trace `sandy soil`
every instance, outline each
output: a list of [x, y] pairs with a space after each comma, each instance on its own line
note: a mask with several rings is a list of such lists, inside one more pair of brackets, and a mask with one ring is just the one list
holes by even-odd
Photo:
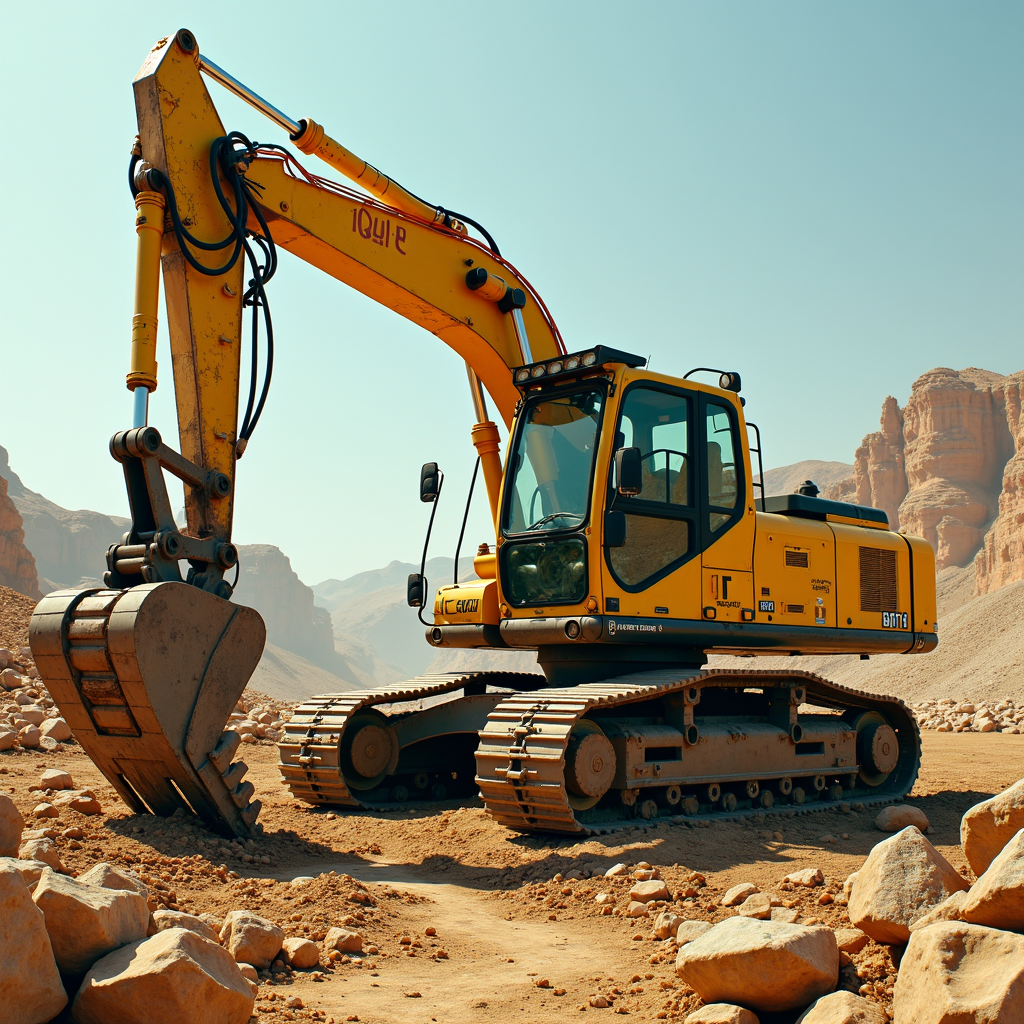
[[[733, 912], [718, 905], [724, 889], [746, 880], [776, 894], [805, 920], [817, 919], [836, 927], [848, 924], [840, 896], [843, 882], [882, 835], [872, 827], [873, 814], [849, 808], [759, 822], [696, 826], [644, 823], [611, 836], [583, 839], [519, 836], [497, 827], [477, 805], [431, 804], [394, 812], [341, 815], [296, 803], [279, 782], [273, 745], [244, 747], [251, 778], [263, 802], [262, 835], [245, 846], [226, 842], [185, 816], [165, 819], [131, 815], [78, 747], [63, 745], [56, 754], [6, 752], [0, 756], [0, 790], [10, 792], [30, 824], [57, 829], [57, 844], [68, 868], [79, 873], [101, 859], [132, 868], [156, 886], [165, 904], [195, 913], [248, 908], [281, 924], [290, 933], [320, 939], [328, 927], [347, 922], [363, 933], [366, 956], [294, 974], [264, 975], [254, 1019], [387, 1022], [554, 1021], [569, 1013], [630, 1013], [642, 1019], [679, 1019], [700, 1003], [674, 976], [672, 949], [652, 937], [650, 921], [603, 915], [593, 896], [608, 891], [622, 908], [630, 881], [600, 877], [612, 863], [646, 861], [660, 868], [682, 916], [716, 921]], [[968, 871], [957, 842], [960, 817], [968, 807], [1024, 775], [1024, 736], [928, 733], [924, 737], [924, 766], [912, 799], [933, 822], [932, 840], [955, 867]], [[89, 818], [64, 809], [59, 819], [36, 821], [30, 815], [40, 796], [28, 790], [45, 767], [67, 768], [78, 785], [95, 789], [105, 813]], [[889, 950], [871, 943], [842, 971], [842, 984], [853, 989], [872, 981], [884, 1006], [894, 975]], [[787, 872], [818, 866], [827, 877], [824, 889], [797, 889], [781, 884]], [[615, 998], [608, 1010], [592, 1009], [588, 999], [599, 992]], [[596, 877], [555, 882], [555, 876], [575, 868]], [[306, 1008], [286, 1009], [282, 999], [298, 994]], [[61, 835], [70, 825], [86, 832], [79, 841]], [[314, 881], [292, 886], [291, 880], [305, 874]], [[820, 905], [823, 890], [840, 900]]]

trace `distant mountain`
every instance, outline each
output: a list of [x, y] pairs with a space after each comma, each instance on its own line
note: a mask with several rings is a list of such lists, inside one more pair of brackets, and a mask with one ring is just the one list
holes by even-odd
[[[328, 579], [312, 587], [317, 605], [329, 612], [339, 646], [347, 642], [360, 642], [376, 653], [378, 658], [396, 668], [398, 675], [390, 679], [379, 678], [379, 682], [390, 682], [430, 670], [437, 653], [426, 641], [423, 626], [412, 608], [406, 604], [406, 590], [408, 574], [419, 571], [420, 566], [395, 560], [383, 568], [360, 573], [343, 580]], [[427, 561], [426, 572], [430, 594], [442, 583], [454, 582], [454, 558], [437, 557]], [[473, 579], [472, 557], [460, 558], [460, 580]]]
[[25, 545], [34, 556], [41, 590], [45, 593], [66, 587], [101, 585], [100, 580], [106, 568], [105, 556], [109, 545], [120, 542], [131, 522], [126, 518], [108, 516], [88, 510], [67, 510], [24, 486], [18, 475], [11, 469], [7, 450], [0, 446], [0, 476], [6, 478], [9, 496], [20, 513], [24, 523]]
[[[844, 463], [813, 460], [807, 460], [798, 463], [765, 471], [765, 496], [793, 493], [808, 479], [813, 481], [822, 493], [831, 485], [840, 483], [853, 475], [853, 465]], [[755, 488], [755, 498], [759, 496]]]

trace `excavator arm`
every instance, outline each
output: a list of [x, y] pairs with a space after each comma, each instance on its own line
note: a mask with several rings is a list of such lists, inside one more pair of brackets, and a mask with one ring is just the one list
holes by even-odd
[[[492, 513], [496, 514], [501, 475], [497, 426], [486, 416], [485, 388], [508, 426], [519, 397], [509, 369], [565, 352], [556, 327], [534, 288], [489, 244], [474, 240], [458, 215], [425, 203], [327, 136], [314, 121], [292, 121], [201, 55], [192, 33], [183, 30], [154, 46], [134, 81], [139, 130], [130, 175], [136, 206], [137, 261], [128, 389], [134, 393], [132, 426], [113, 435], [110, 451], [124, 469], [133, 527], [107, 554], [106, 589], [59, 591], [44, 598], [34, 613], [29, 636], [40, 672], [87, 753], [133, 810], [166, 813], [187, 806], [220, 831], [244, 835], [252, 828], [260, 808], [241, 762], [232, 762], [240, 737], [221, 731], [256, 666], [265, 643], [265, 627], [258, 613], [230, 602], [232, 587], [225, 577], [238, 563], [231, 536], [236, 467], [261, 413], [272, 371], [272, 337], [266, 286], [273, 274], [278, 246], [426, 328], [466, 360], [476, 417], [471, 436], [481, 460]], [[318, 156], [369, 194], [309, 173], [285, 149], [226, 132], [204, 83], [204, 71], [283, 126], [299, 150]], [[148, 422], [148, 395], [158, 387], [156, 345], [161, 279], [164, 287], [181, 450], [174, 450]], [[267, 330], [261, 343], [252, 327], [249, 395], [239, 424], [244, 307]], [[185, 484], [186, 527], [176, 525], [163, 476], [168, 471]], [[263, 362], [263, 386], [258, 389], [256, 367]]]
[[[423, 202], [332, 140], [313, 120], [292, 121], [200, 55], [194, 36], [185, 30], [155, 46], [134, 81], [141, 162], [136, 170], [140, 216], [135, 320], [129, 390], [156, 389], [155, 326], [159, 273], [151, 234], [158, 234], [161, 202], [168, 213], [160, 248], [172, 357], [182, 457], [208, 473], [222, 473], [233, 485], [236, 462], [248, 440], [238, 429], [245, 264], [233, 241], [210, 256], [189, 239], [207, 243], [231, 237], [233, 205], [222, 202], [233, 174], [245, 179], [234, 191], [246, 198], [245, 228], [267, 246], [283, 248], [435, 334], [466, 360], [480, 425], [474, 431], [493, 509], [500, 476], [496, 430], [487, 424], [481, 386], [490, 394], [507, 427], [519, 397], [509, 368], [564, 352], [557, 328], [533, 287], [494, 250], [470, 237], [456, 217]], [[223, 143], [227, 135], [202, 77], [201, 68], [290, 129], [293, 142], [376, 194], [367, 195], [309, 173], [281, 147]], [[187, 534], [197, 539], [214, 537], [222, 544], [230, 540], [233, 489], [220, 484], [225, 493], [202, 487], [186, 487]], [[218, 568], [212, 567], [209, 589], [216, 591]], [[210, 158], [220, 144], [220, 165]]]

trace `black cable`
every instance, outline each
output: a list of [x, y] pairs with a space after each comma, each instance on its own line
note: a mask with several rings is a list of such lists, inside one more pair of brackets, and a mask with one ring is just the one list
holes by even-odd
[[459, 582], [459, 560], [461, 545], [463, 540], [478, 472], [480, 467], [480, 457], [478, 456], [475, 463], [461, 527], [455, 553], [454, 579], [453, 581], [456, 586]]
[[451, 210], [445, 209], [446, 215], [467, 223], [476, 228], [486, 239], [489, 246], [496, 256], [501, 256], [499, 248], [491, 235], [484, 227], [475, 220], [464, 215]]
[[[255, 429], [266, 403], [273, 371], [274, 351], [273, 326], [265, 286], [276, 272], [278, 260], [275, 246], [260, 205], [260, 185], [244, 177], [259, 145], [238, 132], [232, 132], [212, 142], [209, 156], [211, 179], [219, 203], [230, 224], [230, 232], [220, 241], [206, 242], [192, 235], [181, 220], [173, 187], [165, 175], [152, 167], [147, 173], [151, 187], [162, 189], [166, 195], [168, 211], [179, 247], [188, 264], [198, 272], [207, 276], [219, 276], [232, 270], [243, 251], [252, 271], [249, 287], [243, 295], [243, 307], [252, 306], [251, 357], [250, 387], [244, 415], [238, 437], [243, 443], [238, 452], [239, 456]], [[257, 401], [259, 330], [259, 313], [256, 307], [261, 307], [267, 336], [267, 348], [263, 384]], [[214, 267], [204, 264], [190, 249], [219, 253], [228, 247], [232, 249], [224, 264]], [[129, 166], [129, 184], [134, 197], [140, 192], [135, 183], [135, 170], [141, 158], [133, 153]], [[259, 223], [262, 235], [246, 228], [250, 211]], [[259, 260], [248, 240], [256, 243], [263, 261]], [[228, 183], [228, 195], [225, 191], [222, 179]]]

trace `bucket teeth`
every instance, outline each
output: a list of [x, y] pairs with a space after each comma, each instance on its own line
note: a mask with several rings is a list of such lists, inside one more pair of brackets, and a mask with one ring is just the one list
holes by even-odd
[[265, 625], [257, 612], [183, 583], [164, 582], [117, 590], [59, 591], [45, 596], [35, 609], [30, 626], [30, 642], [41, 677], [84, 750], [133, 812], [169, 815], [186, 806], [222, 835], [248, 836], [260, 804], [249, 802], [254, 787], [241, 781], [245, 768], [231, 765], [241, 737], [223, 729], [260, 658], [265, 641]]
[[223, 733], [217, 745], [209, 755], [209, 760], [221, 774], [225, 774], [241, 742], [241, 736], [236, 732], [229, 730]]
[[240, 816], [250, 829], [255, 823], [262, 806], [261, 800], [253, 800], [241, 810]]
[[247, 773], [248, 769], [244, 762], [235, 762], [230, 767], [228, 771], [223, 774], [225, 784], [231, 789], [235, 789]]
[[249, 803], [255, 792], [254, 785], [250, 782], [243, 782], [232, 790], [231, 796], [237, 807], [242, 808], [246, 807]]

